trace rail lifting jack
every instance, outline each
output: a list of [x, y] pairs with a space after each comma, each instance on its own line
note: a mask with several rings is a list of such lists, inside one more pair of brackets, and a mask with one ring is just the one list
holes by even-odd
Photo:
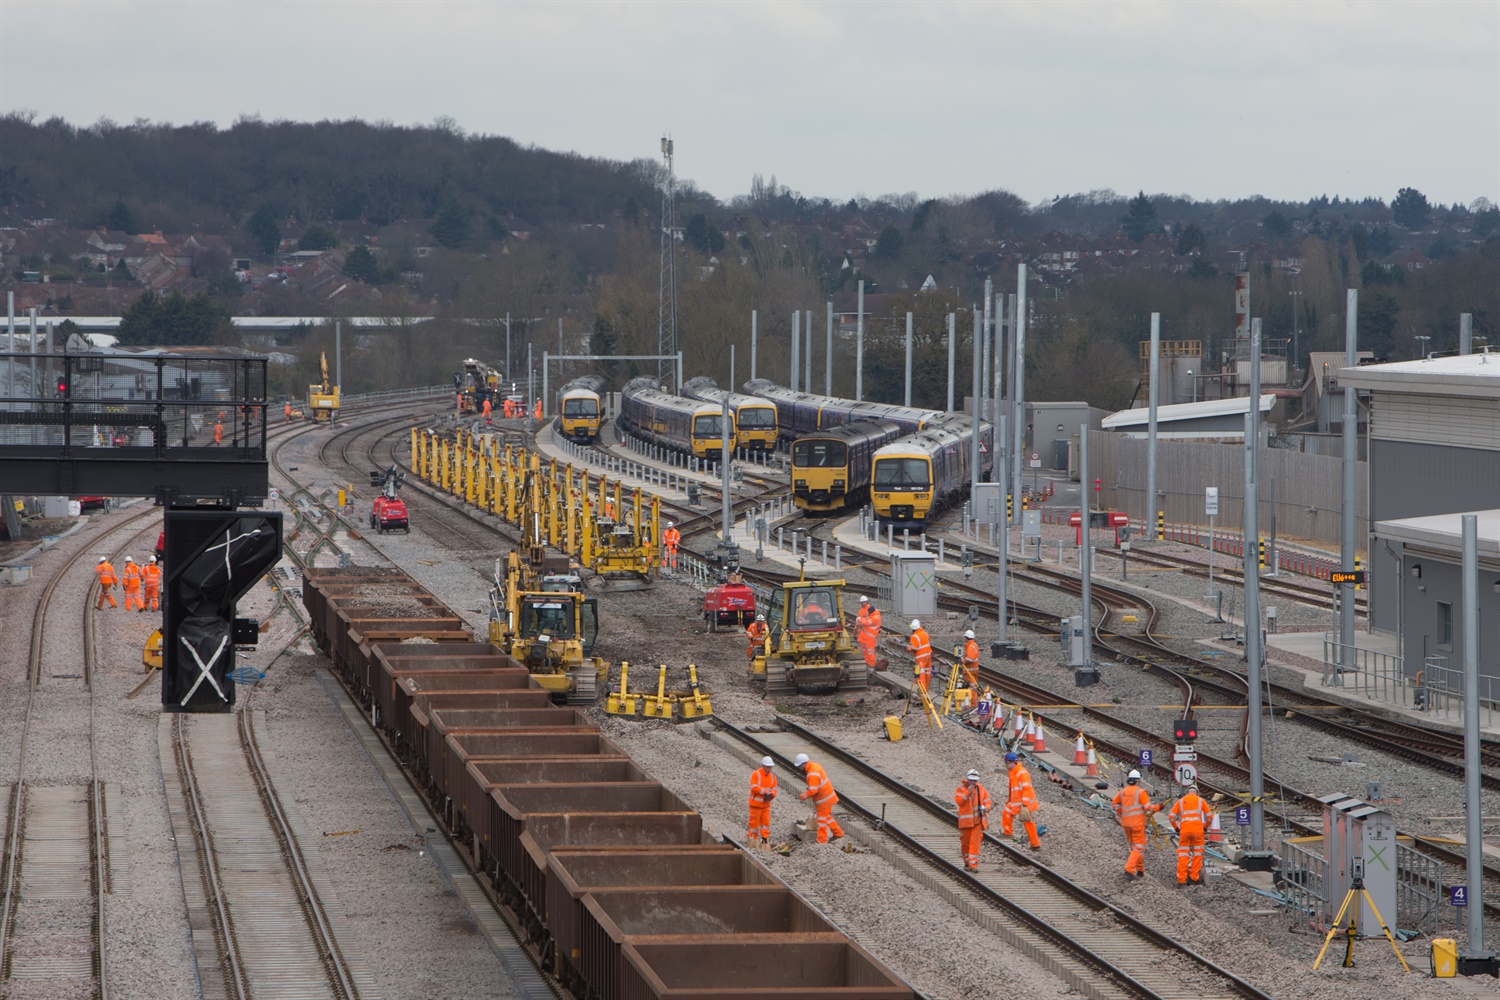
[[655, 695], [648, 694], [643, 696], [643, 715], [648, 718], [665, 719], [669, 720], [674, 717], [676, 701], [666, 690], [667, 667], [660, 664], [657, 690]]
[[699, 684], [695, 664], [690, 664], [688, 668], [689, 673], [688, 692], [678, 697], [678, 702], [682, 719], [687, 720], [699, 718], [713, 714], [713, 710], [709, 699]]
[[620, 716], [635, 717], [640, 709], [639, 696], [631, 694], [628, 690], [628, 673], [629, 665], [628, 661], [621, 661], [620, 682], [617, 690], [611, 689], [607, 699], [605, 710], [607, 714]]

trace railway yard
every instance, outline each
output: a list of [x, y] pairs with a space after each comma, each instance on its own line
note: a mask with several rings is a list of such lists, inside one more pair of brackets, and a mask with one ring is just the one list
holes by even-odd
[[[148, 555], [161, 528], [160, 510], [138, 501], [88, 517], [32, 557], [29, 584], [0, 588], [0, 685], [0, 744], [0, 786], [6, 793], [0, 998], [40, 998], [653, 996], [591, 970], [558, 923], [563, 909], [527, 894], [528, 864], [540, 864], [554, 905], [560, 876], [589, 867], [566, 849], [548, 870], [539, 832], [520, 855], [500, 843], [509, 813], [495, 812], [490, 846], [437, 770], [460, 704], [429, 694], [421, 747], [394, 714], [409, 702], [361, 680], [316, 609], [335, 592], [360, 595], [369, 618], [442, 621], [448, 610], [483, 643], [497, 561], [526, 542], [512, 525], [421, 482], [412, 467], [412, 430], [453, 431], [447, 395], [358, 405], [347, 400], [337, 423], [273, 428], [270, 479], [286, 517], [285, 558], [239, 605], [263, 625], [257, 648], [244, 652], [234, 715], [164, 715], [139, 653], [158, 617], [94, 605], [96, 559]], [[786, 520], [803, 537], [841, 545], [844, 612], [864, 593], [887, 611], [879, 653], [891, 665], [862, 691], [767, 696], [747, 674], [743, 629], [707, 629], [691, 565], [714, 546], [718, 487], [701, 476], [702, 507], [686, 507], [683, 490], [659, 488], [662, 518], [682, 527], [683, 569], [660, 572], [651, 588], [617, 592], [585, 578], [585, 593], [598, 601], [597, 657], [631, 666], [630, 691], [651, 690], [657, 665], [696, 666], [713, 713], [688, 722], [607, 715], [603, 691], [591, 704], [539, 709], [544, 693], [491, 694], [486, 712], [561, 712], [545, 725], [597, 732], [661, 789], [657, 806], [610, 805], [611, 815], [675, 812], [702, 837], [630, 848], [667, 857], [684, 844], [745, 840], [747, 776], [763, 753], [776, 756], [781, 793], [772, 806], [772, 850], [751, 849], [741, 890], [781, 883], [820, 913], [742, 929], [743, 957], [722, 939], [637, 938], [629, 960], [678, 977], [675, 996], [1090, 997], [1428, 998], [1496, 994], [1491, 979], [1434, 979], [1427, 970], [1431, 938], [1461, 936], [1461, 917], [1442, 889], [1463, 882], [1462, 739], [1332, 697], [1315, 680], [1322, 665], [1272, 647], [1266, 735], [1267, 847], [1322, 829], [1317, 796], [1376, 787], [1399, 832], [1444, 868], [1426, 924], [1400, 917], [1406, 973], [1383, 938], [1358, 942], [1354, 967], [1342, 967], [1342, 941], [1313, 973], [1324, 930], [1267, 882], [1233, 878], [1229, 862], [1210, 856], [1207, 884], [1178, 887], [1171, 838], [1153, 837], [1141, 881], [1124, 876], [1125, 837], [1088, 782], [1030, 755], [1045, 833], [1035, 853], [989, 829], [976, 876], [960, 864], [951, 791], [973, 767], [999, 803], [1005, 796], [1004, 746], [951, 716], [937, 729], [906, 699], [912, 672], [905, 623], [889, 611], [890, 564], [881, 545], [850, 546], [840, 518]], [[1204, 599], [1203, 549], [1163, 542], [1132, 551], [1128, 580], [1102, 546], [1094, 583], [1100, 682], [1080, 689], [1058, 646], [1058, 618], [1078, 612], [1077, 565], [1013, 563], [1011, 640], [1027, 647], [1028, 659], [981, 659], [984, 685], [1043, 720], [1049, 749], [1071, 761], [1075, 733], [1084, 732], [1114, 788], [1142, 748], [1170, 761], [1172, 726], [1188, 701], [1198, 722], [1199, 782], [1235, 841], [1234, 808], [1246, 788], [1244, 666], [1233, 625], [1242, 602], [1234, 559], [1216, 557], [1226, 623]], [[977, 606], [981, 643], [995, 636], [995, 551], [961, 536], [961, 513], [951, 509], [928, 535], [977, 553], [972, 579], [955, 566], [941, 568], [939, 613], [925, 620], [943, 678]], [[826, 765], [843, 801], [835, 814], [849, 836], [830, 845], [798, 838], [793, 822], [813, 819], [789, 760], [799, 751]], [[1487, 935], [1500, 934], [1500, 738], [1490, 730], [1484, 750]], [[1281, 632], [1322, 632], [1329, 619], [1328, 586], [1291, 577], [1274, 590]], [[369, 471], [403, 468], [410, 533], [385, 534], [369, 529]], [[550, 424], [498, 419], [498, 441], [568, 459]], [[749, 507], [790, 490], [785, 472], [747, 465], [735, 502]], [[794, 559], [742, 552], [746, 581], [773, 590], [798, 570]], [[677, 899], [701, 924], [645, 934], [710, 935], [743, 917]], [[835, 976], [757, 993], [766, 962]], [[536, 814], [581, 813], [557, 778], [536, 778], [559, 803]], [[646, 917], [613, 909], [606, 891], [590, 904], [623, 926]], [[1145, 776], [1156, 803], [1175, 794], [1164, 771]], [[1045, 551], [1062, 551], [1072, 528], [1046, 526]], [[650, 462], [605, 434], [612, 461]], [[396, 656], [372, 634], [356, 656]], [[903, 716], [904, 739], [883, 739], [889, 715]], [[598, 796], [648, 793], [589, 784]], [[813, 928], [802, 943], [770, 934]]]

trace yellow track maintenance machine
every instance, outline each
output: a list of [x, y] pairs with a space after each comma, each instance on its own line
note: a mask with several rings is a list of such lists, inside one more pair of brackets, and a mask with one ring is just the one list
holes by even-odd
[[583, 536], [582, 554], [584, 563], [599, 576], [605, 592], [622, 592], [652, 589], [655, 585], [655, 570], [659, 562], [660, 508], [658, 498], [645, 499], [639, 490], [634, 491], [629, 506], [622, 504], [622, 488], [616, 482], [612, 497], [601, 478], [599, 497], [586, 497], [586, 508], [593, 518]]
[[764, 652], [752, 661], [752, 678], [764, 679], [766, 696], [865, 690], [868, 686], [868, 668], [855, 648], [844, 622], [842, 603], [844, 580], [802, 580], [783, 583], [779, 591], [774, 592], [766, 616], [770, 629]]
[[321, 355], [321, 383], [309, 385], [308, 406], [311, 417], [315, 422], [331, 422], [337, 415], [340, 405], [339, 387], [331, 383], [326, 352]]
[[491, 591], [490, 642], [526, 665], [538, 683], [568, 704], [592, 705], [608, 675], [608, 664], [601, 658], [590, 656], [598, 634], [597, 602], [581, 594], [582, 583], [565, 556], [547, 555], [541, 546], [532, 546], [526, 558], [513, 551], [497, 566], [494, 586]]

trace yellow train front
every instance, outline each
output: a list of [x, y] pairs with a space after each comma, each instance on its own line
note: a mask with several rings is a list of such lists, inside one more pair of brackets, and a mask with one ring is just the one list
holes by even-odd
[[621, 394], [619, 422], [621, 429], [651, 443], [704, 460], [717, 462], [721, 458], [723, 449], [723, 428], [721, 407], [665, 392], [654, 378], [640, 377], [629, 381]]
[[[872, 505], [879, 522], [899, 529], [926, 530], [931, 518], [968, 495], [972, 474], [973, 425], [969, 417], [954, 415], [918, 433], [908, 435], [878, 449], [872, 459], [871, 488]], [[991, 424], [982, 421], [980, 425], [981, 455], [981, 479], [986, 478], [992, 465], [993, 439]]]
[[872, 459], [877, 450], [901, 437], [904, 433], [898, 423], [887, 420], [859, 420], [848, 424], [799, 436], [791, 446], [793, 497], [797, 507], [810, 513], [827, 514], [860, 508], [869, 502]]
[[602, 377], [595, 375], [586, 375], [574, 379], [567, 383], [559, 390], [557, 428], [564, 437], [583, 444], [590, 444], [598, 440], [603, 419], [603, 395], [606, 383]]
[[702, 401], [722, 408], [727, 398], [733, 427], [733, 447], [738, 451], [773, 451], [776, 447], [779, 433], [777, 407], [773, 401], [754, 396], [719, 389], [712, 377], [700, 376], [683, 383], [682, 393], [685, 397]]

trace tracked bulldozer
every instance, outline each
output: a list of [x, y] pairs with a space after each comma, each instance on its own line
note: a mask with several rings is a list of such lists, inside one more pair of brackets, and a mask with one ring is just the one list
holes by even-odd
[[752, 678], [764, 678], [766, 696], [863, 690], [868, 688], [868, 668], [854, 647], [844, 621], [842, 605], [843, 580], [803, 580], [784, 583], [773, 595], [766, 616], [770, 629], [763, 652], [751, 662]]
[[491, 643], [525, 664], [536, 681], [568, 704], [592, 704], [608, 675], [608, 663], [591, 655], [598, 633], [597, 602], [582, 595], [582, 581], [564, 556], [547, 556], [540, 546], [533, 546], [526, 559], [514, 551], [496, 565], [488, 632]]

